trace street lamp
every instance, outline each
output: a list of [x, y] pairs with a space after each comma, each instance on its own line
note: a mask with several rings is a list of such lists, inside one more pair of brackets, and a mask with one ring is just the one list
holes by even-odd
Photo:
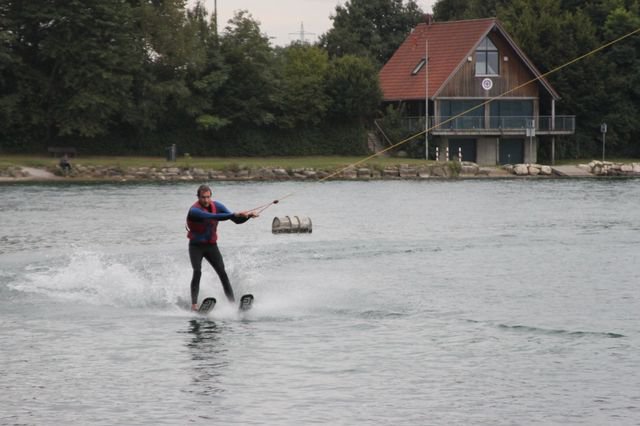
[[607, 125], [606, 123], [602, 123], [600, 127], [600, 130], [602, 134], [602, 160], [604, 163], [605, 159], [605, 136], [607, 132]]

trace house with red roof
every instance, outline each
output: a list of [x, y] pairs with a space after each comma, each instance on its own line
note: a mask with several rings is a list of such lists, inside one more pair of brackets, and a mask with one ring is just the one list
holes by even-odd
[[425, 141], [431, 159], [472, 161], [482, 165], [536, 163], [538, 148], [547, 143], [553, 160], [557, 135], [572, 135], [575, 131], [575, 116], [557, 116], [555, 110], [559, 95], [508, 34], [496, 18], [443, 22], [436, 22], [428, 15], [426, 21], [416, 27], [381, 70], [379, 76], [384, 102], [401, 107], [406, 116], [405, 123], [418, 132], [427, 129]]

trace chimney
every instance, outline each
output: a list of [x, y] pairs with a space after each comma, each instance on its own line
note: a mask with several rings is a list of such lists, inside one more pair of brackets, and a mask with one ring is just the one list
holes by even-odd
[[434, 23], [434, 19], [433, 14], [424, 14], [423, 17], [424, 22], [428, 25], [428, 26], [433, 24]]

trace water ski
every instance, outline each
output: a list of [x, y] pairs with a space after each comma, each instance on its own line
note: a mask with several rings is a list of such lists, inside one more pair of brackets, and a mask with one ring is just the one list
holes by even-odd
[[[213, 297], [206, 297], [202, 302], [199, 309], [197, 313], [205, 315], [209, 313], [216, 305], [216, 299]], [[253, 303], [254, 297], [252, 294], [245, 294], [240, 298], [239, 311], [247, 311], [251, 309]]]
[[254, 298], [255, 297], [251, 294], [246, 294], [241, 297], [240, 301], [239, 310], [242, 311], [247, 311], [251, 309]]
[[214, 307], [216, 303], [216, 299], [213, 297], [208, 297], [203, 300], [198, 311], [199, 314], [208, 314]]

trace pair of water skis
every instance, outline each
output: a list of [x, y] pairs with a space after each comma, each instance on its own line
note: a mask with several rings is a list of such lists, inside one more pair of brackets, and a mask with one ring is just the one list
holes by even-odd
[[[203, 300], [198, 311], [199, 314], [204, 315], [208, 314], [216, 305], [216, 299], [213, 297], [208, 297]], [[250, 294], [245, 294], [240, 298], [239, 309], [242, 312], [250, 310], [253, 304], [254, 296]]]

